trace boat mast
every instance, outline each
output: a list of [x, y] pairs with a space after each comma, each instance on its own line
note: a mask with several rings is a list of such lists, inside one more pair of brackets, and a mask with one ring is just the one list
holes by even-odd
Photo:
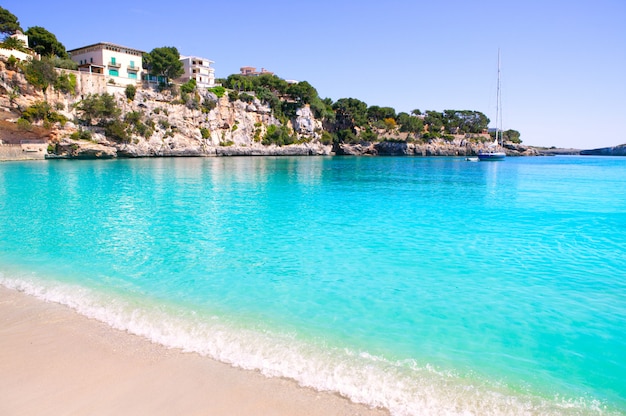
[[496, 120], [496, 129], [495, 140], [496, 144], [501, 146], [503, 137], [502, 134], [502, 124], [501, 91], [501, 85], [500, 62], [500, 49], [498, 49], [498, 56], [497, 79], [497, 87]]

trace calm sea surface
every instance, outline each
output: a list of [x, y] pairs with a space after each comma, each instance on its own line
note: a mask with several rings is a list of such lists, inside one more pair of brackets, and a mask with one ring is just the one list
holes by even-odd
[[258, 369], [268, 376], [290, 377], [307, 386], [338, 392], [356, 401], [389, 408], [396, 415], [429, 414], [626, 414], [626, 158], [564, 157], [512, 158], [500, 163], [471, 163], [459, 158], [328, 157], [274, 158], [259, 157], [85, 161], [53, 161], [0, 163], [0, 283], [47, 300], [64, 303], [84, 314], [166, 345], [197, 352], [243, 368]]

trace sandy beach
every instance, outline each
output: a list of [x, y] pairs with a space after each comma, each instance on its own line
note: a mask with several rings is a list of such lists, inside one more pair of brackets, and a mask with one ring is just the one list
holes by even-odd
[[291, 380], [281, 379], [269, 379], [257, 372], [241, 370], [199, 355], [166, 348], [140, 337], [116, 330], [98, 321], [87, 318], [62, 305], [44, 302], [0, 285], [0, 414], [5, 415], [140, 415], [348, 415], [389, 415], [386, 411], [355, 404], [337, 395], [301, 387]]

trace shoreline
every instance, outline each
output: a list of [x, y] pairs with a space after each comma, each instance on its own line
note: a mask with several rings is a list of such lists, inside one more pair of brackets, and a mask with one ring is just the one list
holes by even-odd
[[0, 285], [0, 357], [0, 414], [140, 414], [163, 415], [177, 414], [248, 415], [352, 415], [375, 416], [389, 415], [388, 411], [354, 403], [334, 393], [318, 391], [300, 386], [291, 379], [267, 378], [258, 372], [239, 369], [203, 356], [165, 347], [138, 336], [112, 328], [106, 324], [86, 317], [63, 305], [47, 302]]

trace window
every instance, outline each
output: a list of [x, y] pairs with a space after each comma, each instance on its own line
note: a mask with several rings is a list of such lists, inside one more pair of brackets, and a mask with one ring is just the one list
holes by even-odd
[[133, 79], [137, 79], [137, 73], [135, 72], [129, 72], [128, 74], [128, 78]]
[[[90, 63], [93, 63], [93, 58], [90, 58]], [[85, 62], [86, 64], [86, 59]]]
[[109, 75], [114, 76], [119, 76], [119, 71], [116, 69], [109, 69]]
[[111, 64], [114, 65], [116, 64], [116, 59], [115, 57], [111, 57]]
[[133, 60], [130, 61], [130, 66], [131, 68], [135, 68], [135, 65]]

